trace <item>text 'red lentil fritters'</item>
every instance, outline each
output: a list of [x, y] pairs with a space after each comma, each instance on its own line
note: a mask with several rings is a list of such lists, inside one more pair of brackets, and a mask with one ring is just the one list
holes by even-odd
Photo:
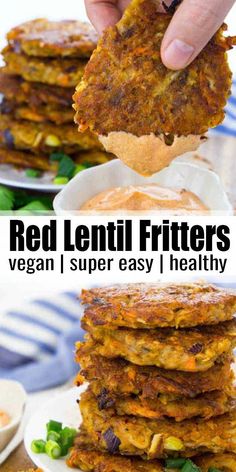
[[[61, 156], [69, 156], [76, 164], [80, 163], [84, 167], [96, 165], [102, 162], [107, 162], [113, 157], [104, 151], [96, 136], [90, 133], [78, 134], [74, 125], [72, 103], [72, 96], [75, 86], [81, 78], [86, 64], [97, 43], [97, 34], [91, 25], [82, 23], [78, 21], [50, 21], [42, 19], [27, 22], [12, 29], [7, 35], [8, 44], [2, 52], [6, 65], [0, 69], [0, 92], [4, 97], [0, 106], [0, 163], [9, 164], [22, 168], [33, 168], [43, 171], [51, 171], [55, 174], [58, 169], [58, 162], [50, 160], [50, 156], [55, 152], [59, 152]], [[86, 150], [88, 156], [83, 156]]]
[[178, 71], [168, 70], [162, 63], [160, 53], [162, 40], [173, 14], [158, 12], [159, 1], [153, 0], [132, 0], [121, 19], [116, 25], [105, 30], [87, 66], [82, 80], [77, 87], [74, 97], [77, 122], [81, 131], [88, 129], [105, 136], [111, 132], [123, 131], [138, 136], [168, 134], [180, 136], [202, 135], [210, 128], [218, 125], [224, 119], [224, 107], [230, 92], [231, 82], [231, 73], [228, 65], [226, 52], [235, 42], [235, 38], [224, 37], [225, 25], [220, 28], [196, 59], [185, 69]]
[[76, 359], [81, 368], [76, 380], [78, 387], [87, 381], [89, 385], [78, 401], [82, 417], [82, 424], [68, 460], [68, 466], [92, 472], [120, 472], [126, 469], [131, 472], [136, 470], [153, 472], [166, 470], [165, 458], [182, 458], [193, 457], [194, 463], [201, 464], [202, 470], [208, 472], [207, 466], [215, 468], [225, 460], [227, 465], [221, 471], [234, 472], [236, 448], [236, 421], [234, 373], [231, 367], [236, 336], [234, 312], [236, 296], [234, 291], [220, 289], [212, 285], [192, 283], [179, 285], [132, 284], [86, 290], [82, 291], [81, 298], [85, 308], [81, 326], [88, 332], [84, 341], [76, 344]]

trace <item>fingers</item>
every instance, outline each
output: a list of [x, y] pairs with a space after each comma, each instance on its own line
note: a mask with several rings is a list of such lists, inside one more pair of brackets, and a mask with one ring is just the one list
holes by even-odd
[[118, 0], [85, 0], [85, 4], [87, 13], [90, 20], [100, 35], [103, 30], [107, 27], [116, 23], [121, 17], [122, 13], [120, 9]]
[[183, 2], [177, 10], [167, 30], [163, 40], [161, 49], [162, 61], [168, 68], [176, 70], [184, 68], [196, 57], [222, 24], [227, 14], [236, 0], [183, 0]]

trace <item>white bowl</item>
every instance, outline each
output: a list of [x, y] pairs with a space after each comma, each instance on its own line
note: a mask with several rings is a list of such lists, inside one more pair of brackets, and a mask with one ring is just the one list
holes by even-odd
[[114, 160], [110, 162], [81, 172], [74, 177], [62, 190], [54, 199], [54, 209], [57, 215], [72, 214], [79, 211], [82, 205], [97, 194], [105, 190], [115, 187], [156, 183], [165, 187], [180, 188], [185, 189], [192, 192], [199, 197], [204, 204], [211, 210], [211, 213], [219, 212], [229, 215], [233, 215], [233, 209], [224, 190], [219, 177], [212, 171], [202, 166], [178, 160], [172, 162], [170, 166], [150, 177], [145, 177], [141, 176], [126, 166], [119, 160]]
[[10, 418], [10, 423], [4, 427], [0, 429], [0, 451], [2, 451], [10, 441], [16, 432], [20, 424], [22, 417], [27, 397], [26, 393], [24, 389], [21, 384], [15, 381], [7, 380], [0, 380], [0, 410], [2, 410], [8, 414]]

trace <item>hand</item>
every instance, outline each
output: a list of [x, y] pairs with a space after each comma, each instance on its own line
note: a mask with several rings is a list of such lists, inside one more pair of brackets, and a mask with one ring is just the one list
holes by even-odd
[[[183, 0], [182, 4], [177, 9], [163, 39], [161, 50], [162, 61], [168, 68], [176, 70], [184, 68], [191, 63], [204, 47], [222, 24], [227, 14], [235, 2], [235, 0]], [[107, 26], [115, 24], [121, 17], [123, 12], [130, 0], [85, 0], [88, 16], [100, 34]], [[169, 6], [172, 2], [169, 0], [165, 3]]]

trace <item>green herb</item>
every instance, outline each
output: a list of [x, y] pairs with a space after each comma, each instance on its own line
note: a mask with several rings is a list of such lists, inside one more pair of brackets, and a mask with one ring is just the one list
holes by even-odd
[[53, 459], [57, 459], [61, 457], [61, 449], [60, 445], [57, 442], [50, 440], [46, 442], [45, 451], [48, 456]]
[[11, 190], [4, 186], [0, 186], [0, 211], [9, 211], [13, 210], [14, 206], [14, 191]]
[[18, 208], [17, 213], [32, 212], [41, 212], [50, 211], [50, 210], [49, 206], [48, 206], [41, 201], [39, 200], [33, 200], [27, 204], [19, 209]]
[[63, 423], [59, 422], [53, 420], [50, 420], [47, 424], [46, 426], [47, 430], [47, 432], [51, 432], [53, 431], [59, 433], [62, 431], [62, 424]]
[[169, 469], [177, 468], [178, 469], [182, 468], [185, 464], [186, 463], [186, 459], [184, 458], [176, 458], [172, 459], [167, 459], [166, 462], [166, 468]]
[[25, 174], [27, 177], [34, 178], [38, 178], [41, 174], [41, 172], [39, 170], [35, 169], [26, 169]]
[[185, 463], [183, 467], [181, 468], [181, 472], [201, 472], [200, 468], [190, 460], [188, 458]]
[[76, 167], [75, 163], [70, 157], [65, 155], [59, 162], [57, 174], [57, 177], [66, 177], [69, 179], [71, 179], [73, 177]]
[[54, 184], [57, 185], [64, 185], [68, 183], [69, 181], [68, 177], [63, 177], [57, 176], [59, 177], [55, 177], [53, 181]]
[[45, 448], [46, 442], [40, 439], [38, 440], [33, 440], [31, 444], [31, 448], [32, 452], [37, 453], [35, 454], [45, 453]]

